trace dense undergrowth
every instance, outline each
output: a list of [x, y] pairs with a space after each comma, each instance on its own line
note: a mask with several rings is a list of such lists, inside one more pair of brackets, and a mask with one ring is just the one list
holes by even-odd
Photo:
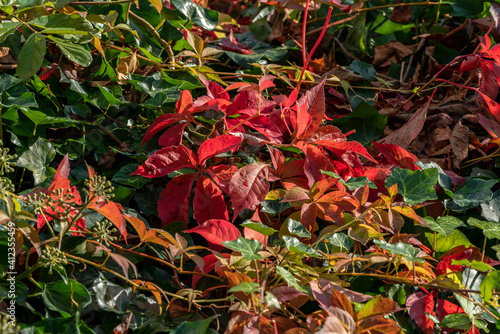
[[498, 270], [500, 229], [499, 153], [500, 149], [500, 107], [497, 102], [500, 79], [500, 6], [486, 1], [307, 1], [151, 0], [95, 2], [5, 0], [0, 7], [0, 139], [3, 147], [0, 153], [0, 306], [2, 333], [324, 333], [497, 333], [500, 329], [500, 274]]

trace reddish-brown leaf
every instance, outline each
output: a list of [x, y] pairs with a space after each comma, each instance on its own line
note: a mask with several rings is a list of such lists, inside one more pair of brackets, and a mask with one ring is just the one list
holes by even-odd
[[238, 229], [231, 223], [225, 220], [219, 219], [211, 219], [206, 221], [206, 222], [199, 226], [185, 231], [187, 233], [197, 233], [201, 235], [208, 241], [214, 244], [218, 245], [223, 246], [222, 242], [227, 241], [232, 241], [238, 239], [241, 235]]
[[396, 312], [402, 310], [397, 303], [387, 298], [382, 297], [378, 297], [370, 300], [366, 303], [358, 313], [357, 318], [359, 320], [376, 315], [384, 315]]
[[382, 155], [388, 160], [389, 164], [394, 164], [402, 168], [409, 169], [413, 171], [417, 170], [418, 168], [414, 163], [418, 161], [418, 158], [413, 154], [404, 149], [397, 145], [393, 144], [383, 144], [371, 141], [373, 144]]
[[138, 218], [135, 217], [127, 214], [123, 214], [123, 217], [133, 226], [137, 233], [141, 241], [143, 241], [144, 237], [145, 236], [147, 232], [147, 228], [144, 222]]
[[194, 217], [200, 224], [210, 219], [221, 219], [228, 220], [229, 218], [227, 209], [222, 191], [219, 188], [211, 179], [202, 175], [198, 178], [193, 203]]
[[498, 122], [500, 122], [500, 104], [495, 101], [488, 96], [484, 93], [479, 90], [478, 89], [478, 93], [480, 93], [486, 103], [488, 111], [493, 115]]
[[162, 221], [163, 225], [165, 225], [175, 221], [182, 221], [187, 223], [187, 219], [189, 204], [189, 197], [193, 182], [198, 174], [186, 174], [177, 176], [169, 182], [160, 195], [160, 198], [158, 202], [158, 214]]
[[273, 167], [277, 173], [278, 177], [282, 175], [285, 169], [285, 157], [283, 153], [278, 149], [271, 146], [267, 145], [271, 158], [273, 166]]
[[434, 299], [432, 294], [426, 294], [419, 291], [407, 297], [406, 303], [406, 307], [410, 316], [417, 324], [424, 333], [425, 334], [432, 334], [434, 329], [434, 322], [426, 316], [426, 312], [432, 315], [435, 315], [434, 308]]
[[138, 175], [149, 178], [162, 177], [172, 172], [186, 167], [197, 168], [196, 158], [192, 152], [187, 147], [180, 145], [182, 146], [175, 146], [165, 147], [157, 151], [144, 162], [132, 175]]
[[229, 193], [231, 197], [231, 202], [234, 209], [233, 221], [241, 211], [246, 208], [254, 211], [261, 202], [262, 202], [269, 191], [269, 183], [267, 177], [267, 164], [258, 162], [249, 164], [238, 170], [233, 176], [230, 182]]
[[229, 151], [233, 153], [238, 149], [242, 142], [242, 138], [237, 136], [231, 135], [222, 135], [215, 138], [209, 139], [204, 141], [200, 146], [198, 150], [198, 162], [200, 166], [204, 165], [207, 159], [209, 159], [219, 154], [225, 153]]
[[302, 139], [312, 121], [312, 117], [307, 110], [307, 96], [303, 96], [295, 105], [295, 122], [292, 122], [292, 125], [294, 125], [294, 132], [293, 136], [294, 140], [294, 143]]
[[330, 160], [320, 148], [310, 144], [302, 146], [302, 150], [305, 154], [304, 171], [308, 181], [308, 186], [311, 187], [317, 182], [322, 180], [322, 179], [326, 178], [326, 174], [321, 173], [321, 170], [328, 171], [336, 171], [332, 164]]
[[316, 131], [320, 126], [325, 116], [325, 101], [324, 86], [326, 81], [326, 77], [322, 82], [310, 90], [306, 92], [307, 100], [306, 98], [307, 111], [311, 118], [310, 123], [303, 135], [304, 138], [309, 136], [316, 132]]
[[326, 147], [331, 150], [337, 155], [339, 156], [348, 151], [356, 153], [363, 156], [372, 161], [378, 163], [368, 152], [364, 146], [357, 142], [352, 141], [350, 142], [342, 142], [326, 140], [320, 140], [315, 142], [315, 144]]

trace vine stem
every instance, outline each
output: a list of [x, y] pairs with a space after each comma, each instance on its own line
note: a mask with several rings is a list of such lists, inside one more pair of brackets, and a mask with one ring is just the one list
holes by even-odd
[[119, 0], [115, 1], [79, 1], [71, 2], [68, 4], [72, 6], [79, 5], [85, 6], [100, 5], [105, 5], [118, 4], [134, 2], [134, 0]]

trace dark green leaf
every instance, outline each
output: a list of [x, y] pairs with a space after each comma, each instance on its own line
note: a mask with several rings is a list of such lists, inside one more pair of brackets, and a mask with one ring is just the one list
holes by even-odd
[[373, 65], [363, 62], [364, 61], [354, 60], [349, 67], [349, 69], [356, 73], [360, 74], [363, 78], [369, 81], [373, 81], [374, 80], [377, 73]]
[[36, 101], [34, 93], [30, 92], [26, 87], [21, 85], [18, 85], [11, 88], [5, 92], [5, 95], [0, 105], [7, 107], [11, 107], [13, 106], [23, 108], [38, 107], [37, 101]]
[[390, 251], [391, 253], [404, 256], [408, 261], [413, 261], [423, 263], [424, 261], [423, 259], [418, 257], [419, 249], [416, 248], [409, 244], [404, 243], [400, 243], [390, 244], [386, 242], [381, 240], [375, 239], [373, 242], [381, 248]]
[[59, 312], [63, 315], [68, 314], [74, 314], [83, 310], [91, 301], [90, 295], [85, 286], [71, 279], [66, 284], [62, 281], [45, 284], [43, 287], [42, 295], [45, 305], [50, 309]]
[[496, 191], [493, 195], [493, 198], [488, 202], [490, 203], [484, 203], [480, 205], [481, 207], [481, 213], [482, 217], [483, 217], [489, 221], [496, 222], [500, 222], [500, 191]]
[[288, 219], [287, 222], [287, 228], [290, 233], [291, 234], [300, 237], [310, 238], [311, 234], [300, 222], [293, 219]]
[[78, 328], [78, 315], [73, 317], [57, 318], [48, 319], [37, 322], [28, 327], [23, 329], [23, 333], [38, 334], [77, 334], [80, 332]]
[[120, 105], [124, 104], [123, 97], [122, 98], [121, 96], [122, 100], [119, 99], [115, 97], [111, 91], [111, 90], [106, 87], [103, 87], [97, 83], [97, 87], [98, 87], [100, 91], [108, 102], [112, 105]]
[[249, 220], [246, 220], [245, 222], [240, 225], [250, 229], [251, 229], [260, 233], [264, 235], [271, 235], [278, 231], [274, 229], [263, 224], [262, 223]]
[[171, 334], [214, 334], [218, 333], [214, 330], [209, 328], [210, 324], [215, 317], [216, 316], [211, 317], [200, 321], [185, 321], [178, 325], [174, 330], [169, 333]]
[[130, 186], [139, 189], [143, 188], [145, 184], [150, 180], [141, 176], [133, 175], [129, 175], [136, 171], [139, 164], [135, 163], [131, 163], [123, 167], [117, 172], [116, 172], [111, 180], [115, 182], [125, 186]]
[[453, 196], [453, 202], [462, 207], [467, 208], [473, 208], [479, 206], [479, 204], [489, 202], [493, 197], [493, 193], [491, 189], [497, 182], [496, 180], [492, 180], [472, 179], [468, 178], [457, 190]]
[[23, 167], [33, 172], [34, 181], [36, 186], [46, 180], [49, 176], [54, 174], [54, 168], [48, 167], [56, 155], [56, 151], [54, 146], [50, 143], [40, 138], [38, 138], [36, 142], [26, 151], [19, 157], [17, 164], [19, 167]]
[[175, 7], [178, 10], [195, 24], [207, 30], [211, 31], [215, 29], [218, 23], [219, 16], [217, 12], [197, 5], [189, 0], [172, 0], [171, 2]]
[[447, 237], [452, 233], [460, 226], [465, 226], [465, 224], [459, 219], [453, 216], [446, 216], [442, 217], [438, 217], [436, 221], [430, 217], [425, 217], [426, 222], [428, 223], [429, 227], [432, 231], [436, 232], [446, 237]]
[[434, 162], [424, 163], [420, 161], [414, 163], [422, 169], [428, 169], [435, 168], [437, 169], [439, 173], [438, 182], [448, 196], [453, 197], [453, 186], [451, 178], [448, 176], [438, 164]]
[[307, 290], [302, 287], [302, 286], [298, 284], [296, 279], [291, 273], [281, 266], [277, 265], [276, 268], [277, 273], [287, 282], [289, 286], [290, 286], [301, 292], [307, 293]]
[[385, 184], [387, 188], [397, 183], [398, 185], [398, 193], [404, 196], [405, 202], [411, 205], [418, 204], [430, 200], [438, 199], [433, 187], [436, 183], [438, 178], [438, 169], [430, 169], [413, 171], [396, 167], [386, 180]]
[[381, 114], [372, 106], [365, 102], [360, 102], [351, 113], [347, 116], [339, 118], [330, 123], [338, 127], [344, 132], [348, 132], [354, 129], [357, 131], [349, 136], [349, 140], [357, 141], [364, 145], [368, 145], [372, 141], [379, 139], [383, 132], [387, 124], [387, 116]]
[[224, 241], [222, 244], [228, 248], [234, 250], [232, 251], [241, 252], [242, 256], [247, 260], [260, 260], [264, 258], [258, 253], [262, 249], [262, 244], [260, 241], [254, 240], [245, 239], [244, 237], [240, 237], [236, 240], [232, 241]]
[[16, 72], [20, 79], [26, 81], [37, 72], [40, 68], [42, 64], [46, 51], [46, 40], [44, 36], [38, 33], [33, 33], [26, 41], [22, 47], [18, 57], [19, 60], [18, 65]]
[[469, 329], [471, 325], [471, 321], [468, 315], [464, 313], [457, 313], [455, 314], [450, 314], [446, 315], [440, 323], [440, 326], [444, 327], [457, 329], [464, 330]]

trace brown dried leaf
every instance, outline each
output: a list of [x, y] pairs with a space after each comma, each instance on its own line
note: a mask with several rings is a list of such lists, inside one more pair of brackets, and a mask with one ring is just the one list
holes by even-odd
[[[411, 20], [412, 16], [412, 7], [408, 6], [402, 6], [398, 7], [395, 7], [389, 19], [394, 22], [406, 24], [407, 23]], [[398, 4], [404, 2], [401, 0], [395, 0], [393, 4]]]
[[116, 72], [119, 80], [125, 80], [128, 73], [132, 74], [137, 70], [138, 66], [138, 61], [137, 56], [134, 52], [134, 54], [128, 57], [123, 57], [119, 59], [118, 65], [116, 69]]
[[460, 165], [462, 161], [466, 158], [468, 154], [469, 138], [469, 127], [462, 125], [460, 121], [455, 127], [451, 135], [450, 142], [454, 154], [453, 165], [453, 169], [456, 170], [460, 169]]
[[413, 45], [406, 45], [397, 41], [393, 41], [383, 45], [379, 45], [375, 46], [375, 52], [374, 59], [372, 63], [374, 66], [378, 66], [383, 67], [390, 66], [391, 61], [395, 63], [400, 63], [402, 59], [414, 53], [417, 48], [417, 44]]

